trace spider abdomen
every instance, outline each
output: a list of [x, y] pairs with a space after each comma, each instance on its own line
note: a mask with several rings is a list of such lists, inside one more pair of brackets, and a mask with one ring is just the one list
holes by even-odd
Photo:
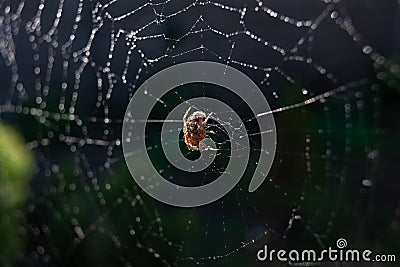
[[205, 128], [207, 121], [206, 115], [202, 112], [200, 111], [196, 111], [198, 112], [194, 112], [186, 121], [186, 114], [184, 117], [184, 127], [183, 131], [184, 135], [184, 140], [189, 150], [199, 150], [199, 145], [202, 140], [206, 138], [206, 132]]

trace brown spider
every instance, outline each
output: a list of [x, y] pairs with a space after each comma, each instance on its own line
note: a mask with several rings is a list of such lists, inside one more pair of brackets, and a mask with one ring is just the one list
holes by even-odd
[[187, 120], [187, 117], [191, 108], [189, 107], [185, 113], [183, 117], [184, 126], [183, 129], [184, 136], [184, 140], [189, 150], [196, 151], [194, 150], [199, 150], [200, 142], [205, 139], [207, 134], [214, 134], [214, 131], [205, 131], [205, 127], [212, 113], [211, 113], [206, 117], [205, 112], [197, 111], [191, 114]]

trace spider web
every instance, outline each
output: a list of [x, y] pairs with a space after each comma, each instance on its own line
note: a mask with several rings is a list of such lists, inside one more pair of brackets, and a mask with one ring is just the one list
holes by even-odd
[[[386, 251], [398, 249], [400, 201], [398, 197], [398, 182], [392, 187], [390, 171], [397, 168], [388, 162], [387, 143], [382, 140], [395, 136], [386, 131], [385, 108], [386, 88], [398, 88], [399, 66], [393, 63], [399, 55], [396, 45], [395, 12], [399, 12], [398, 2], [372, 0], [355, 3], [350, 1], [137, 1], [41, 1], [0, 1], [0, 30], [1, 74], [0, 119], [17, 127], [24, 135], [37, 160], [36, 172], [31, 184], [32, 194], [26, 208], [27, 222], [21, 232], [29, 241], [21, 265], [85, 265], [106, 266], [114, 264], [129, 266], [248, 266], [256, 264], [255, 252], [266, 243], [271, 247], [307, 247], [324, 248], [333, 244], [338, 237], [346, 237], [350, 244]], [[193, 97], [205, 96], [229, 100], [236, 108], [251, 139], [252, 154], [245, 176], [234, 190], [215, 203], [199, 208], [179, 209], [163, 205], [143, 193], [133, 181], [125, 165], [120, 138], [125, 109], [137, 87], [153, 74], [174, 64], [197, 60], [216, 61], [239, 69], [255, 81], [268, 101], [277, 125], [278, 143], [274, 164], [265, 182], [255, 193], [249, 194], [247, 188], [260, 152], [260, 133], [253, 119], [267, 114], [252, 114], [243, 101], [216, 86], [196, 84], [182, 86], [158, 100], [147, 129], [149, 154], [154, 158], [160, 157], [160, 123], [151, 123], [151, 119], [162, 120], [171, 108]], [[223, 147], [216, 160], [206, 171], [192, 176], [179, 173], [164, 160], [155, 163], [161, 174], [179, 184], [196, 184], [209, 182], [225, 171], [230, 146], [220, 122], [210, 120], [209, 128], [215, 130], [218, 147]], [[184, 144], [179, 140], [186, 157], [197, 158], [198, 154], [184, 150]], [[199, 105], [192, 110], [203, 110]]]

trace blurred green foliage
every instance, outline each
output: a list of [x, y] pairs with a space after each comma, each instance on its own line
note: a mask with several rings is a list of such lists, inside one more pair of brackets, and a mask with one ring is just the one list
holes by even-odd
[[24, 216], [21, 210], [29, 194], [29, 179], [33, 172], [34, 158], [31, 152], [26, 148], [25, 143], [17, 131], [8, 126], [0, 124], [0, 234], [2, 245], [0, 251], [0, 266], [10, 266], [18, 256], [22, 256], [23, 242], [21, 229], [23, 229]]

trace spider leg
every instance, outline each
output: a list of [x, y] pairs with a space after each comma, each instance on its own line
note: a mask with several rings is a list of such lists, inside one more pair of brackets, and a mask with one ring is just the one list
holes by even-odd
[[205, 132], [207, 133], [205, 134], [215, 134], [215, 132], [211, 130], [209, 130]]
[[215, 148], [207, 146], [201, 150], [206, 151], [219, 151], [219, 149], [217, 148]]
[[211, 112], [203, 122], [203, 125], [206, 125], [209, 119], [213, 113]]
[[193, 151], [198, 150], [198, 147], [193, 145], [189, 143], [187, 146], [189, 150]]
[[186, 120], [189, 113], [191, 109], [191, 107], [189, 107], [185, 113], [183, 117], [183, 120], [186, 124]]

